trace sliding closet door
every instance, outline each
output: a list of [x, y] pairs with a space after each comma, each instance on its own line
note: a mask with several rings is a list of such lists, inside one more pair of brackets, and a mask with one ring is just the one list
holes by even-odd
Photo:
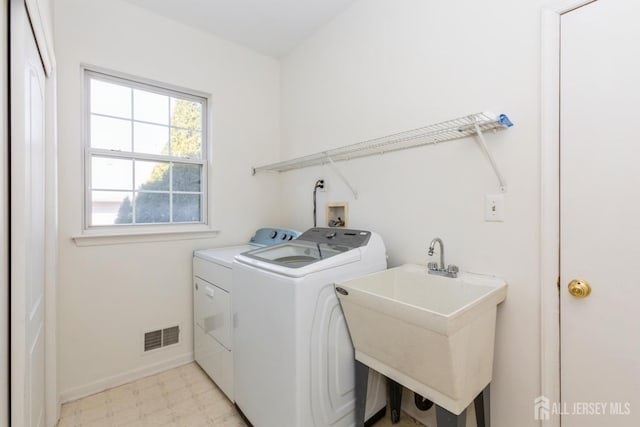
[[11, 426], [40, 427], [45, 425], [45, 81], [44, 70], [23, 0], [10, 0], [11, 44], [10, 64], [11, 102], [10, 124], [11, 128], [10, 155], [11, 184], [10, 189], [10, 220], [11, 238], [10, 242], [11, 334]]

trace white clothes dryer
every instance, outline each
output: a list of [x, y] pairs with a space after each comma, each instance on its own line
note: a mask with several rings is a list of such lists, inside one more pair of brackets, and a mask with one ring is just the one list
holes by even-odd
[[[255, 427], [350, 427], [355, 425], [355, 366], [354, 351], [343, 314], [334, 290], [334, 282], [382, 270], [387, 267], [385, 246], [380, 236], [368, 231], [328, 228], [311, 228], [293, 241], [255, 250], [236, 256], [233, 265], [234, 297], [233, 301], [234, 321], [233, 333], [235, 397], [236, 405]], [[386, 388], [384, 378], [370, 369], [366, 414], [368, 418], [383, 411], [386, 404]]]
[[232, 275], [231, 271], [233, 258], [240, 253], [294, 239], [301, 233], [297, 231], [278, 228], [262, 228], [257, 230], [248, 244], [208, 249], [195, 251], [193, 255], [193, 294], [194, 316], [194, 359], [227, 396], [233, 402], [233, 361], [231, 333]]

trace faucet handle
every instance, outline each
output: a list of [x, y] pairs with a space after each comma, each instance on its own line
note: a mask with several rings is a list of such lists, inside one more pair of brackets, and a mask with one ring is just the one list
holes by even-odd
[[455, 265], [451, 264], [452, 265], [448, 265], [447, 270], [448, 273], [450, 273], [455, 277], [459, 271], [459, 267]]
[[426, 265], [428, 266], [428, 270], [433, 271], [437, 271], [438, 269], [438, 263], [436, 262], [430, 262]]

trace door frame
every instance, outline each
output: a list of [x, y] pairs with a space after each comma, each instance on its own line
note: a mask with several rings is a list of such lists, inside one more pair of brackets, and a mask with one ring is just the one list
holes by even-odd
[[[560, 229], [559, 217], [560, 209], [560, 177], [559, 173], [560, 161], [559, 151], [560, 147], [560, 27], [562, 15], [598, 0], [558, 0], [542, 9], [541, 72], [541, 151], [540, 260], [540, 330], [541, 394], [551, 402], [560, 402], [561, 395], [560, 372], [560, 292], [563, 285], [559, 283]], [[560, 415], [551, 413], [550, 418], [544, 425], [551, 427], [560, 427]]]
[[[5, 59], [0, 64], [0, 101], [2, 105], [0, 120], [0, 176], [0, 208], [2, 219], [0, 223], [0, 278], [0, 327], [0, 425], [8, 425], [9, 409], [9, 398], [8, 394], [9, 382], [9, 348], [8, 344], [9, 338], [9, 285], [8, 268], [9, 262], [8, 237], [9, 233], [8, 226], [8, 199], [9, 195], [8, 182], [8, 104], [8, 84], [9, 76], [8, 63]], [[0, 10], [0, 17], [2, 30], [0, 36], [1, 51], [4, 59], [8, 50], [8, 0], [3, 0]]]
[[35, 41], [39, 51], [45, 74], [45, 77], [49, 78], [55, 67], [55, 59], [53, 43], [50, 32], [51, 30], [45, 23], [41, 10], [40, 3], [36, 0], [24, 0], [27, 14], [29, 18]]

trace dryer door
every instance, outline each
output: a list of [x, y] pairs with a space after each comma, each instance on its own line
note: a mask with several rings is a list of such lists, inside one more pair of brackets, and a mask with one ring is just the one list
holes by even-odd
[[194, 301], [194, 313], [196, 324], [202, 328], [204, 332], [214, 338], [227, 349], [231, 349], [231, 303], [229, 293], [223, 289], [198, 278], [195, 278], [195, 283], [196, 291]]

